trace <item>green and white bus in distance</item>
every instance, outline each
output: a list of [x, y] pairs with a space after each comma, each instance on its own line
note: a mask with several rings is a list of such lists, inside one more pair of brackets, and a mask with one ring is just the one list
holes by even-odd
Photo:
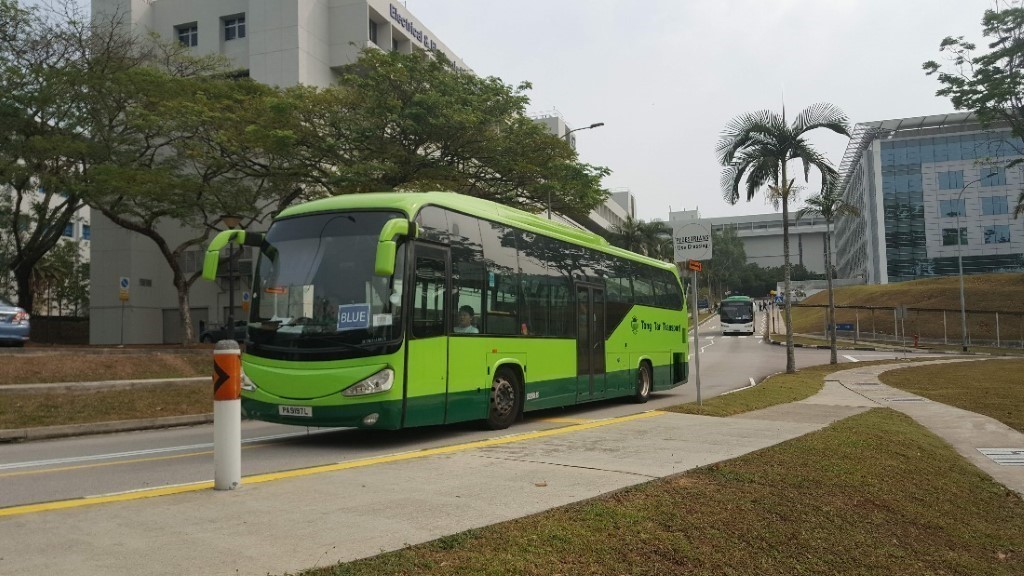
[[754, 301], [748, 296], [731, 296], [722, 300], [719, 306], [719, 312], [723, 335], [733, 333], [754, 335]]
[[209, 245], [204, 264], [204, 278], [215, 278], [221, 249], [230, 242], [259, 247], [244, 354], [242, 408], [248, 418], [295, 425], [392, 429], [478, 420], [497, 430], [511, 425], [523, 412], [624, 396], [644, 403], [652, 391], [667, 390], [688, 381], [688, 321], [676, 266], [612, 247], [602, 237], [488, 201], [450, 192], [348, 194], [294, 206], [280, 213], [265, 234], [233, 230], [221, 232]]

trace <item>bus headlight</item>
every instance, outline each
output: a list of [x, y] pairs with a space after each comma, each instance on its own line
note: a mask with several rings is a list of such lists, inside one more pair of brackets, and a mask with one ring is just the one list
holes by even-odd
[[387, 368], [371, 376], [362, 380], [342, 391], [342, 396], [358, 396], [384, 392], [390, 390], [394, 381], [394, 370]]
[[257, 388], [253, 381], [247, 377], [243, 369], [241, 373], [241, 389], [245, 391], [251, 392], [256, 390]]

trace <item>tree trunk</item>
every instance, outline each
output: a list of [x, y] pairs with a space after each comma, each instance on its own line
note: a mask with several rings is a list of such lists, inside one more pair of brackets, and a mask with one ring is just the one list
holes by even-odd
[[781, 175], [783, 219], [784, 253], [784, 320], [786, 327], [786, 373], [796, 373], [793, 335], [791, 301], [791, 272], [789, 226], [788, 216], [789, 212], [788, 202], [789, 198], [789, 185], [785, 162], [782, 165]]
[[183, 332], [182, 345], [184, 346], [195, 342], [195, 338], [192, 323], [190, 305], [188, 299], [188, 294], [190, 286], [187, 282], [183, 281], [179, 282], [175, 277], [175, 285], [177, 292], [180, 316], [182, 324]]
[[32, 270], [32, 266], [23, 266], [17, 265], [12, 270], [14, 275], [17, 288], [17, 305], [30, 314], [34, 314], [33, 305], [34, 298], [31, 280]]
[[825, 253], [826, 259], [826, 274], [828, 297], [828, 321], [830, 328], [830, 364], [837, 364], [837, 343], [835, 311], [831, 258], [831, 234], [830, 232], [831, 222], [827, 221], [825, 239], [826, 249]]

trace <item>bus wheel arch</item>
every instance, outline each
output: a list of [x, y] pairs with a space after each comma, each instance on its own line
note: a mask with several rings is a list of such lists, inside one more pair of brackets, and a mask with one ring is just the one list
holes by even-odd
[[635, 403], [646, 403], [649, 399], [654, 386], [653, 368], [649, 359], [642, 359], [639, 363], [636, 372], [635, 391], [633, 399]]
[[486, 426], [491, 429], [497, 430], [507, 428], [516, 421], [521, 413], [524, 396], [523, 375], [521, 370], [516, 364], [503, 364], [496, 369], [492, 380]]

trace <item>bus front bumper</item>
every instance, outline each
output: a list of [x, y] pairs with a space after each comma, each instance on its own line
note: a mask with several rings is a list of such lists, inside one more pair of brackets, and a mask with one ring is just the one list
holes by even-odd
[[335, 405], [321, 405], [278, 399], [274, 402], [265, 402], [244, 393], [241, 400], [242, 415], [246, 418], [275, 423], [311, 427], [352, 427], [374, 429], [399, 429], [402, 425], [402, 404], [400, 400], [393, 400]]

